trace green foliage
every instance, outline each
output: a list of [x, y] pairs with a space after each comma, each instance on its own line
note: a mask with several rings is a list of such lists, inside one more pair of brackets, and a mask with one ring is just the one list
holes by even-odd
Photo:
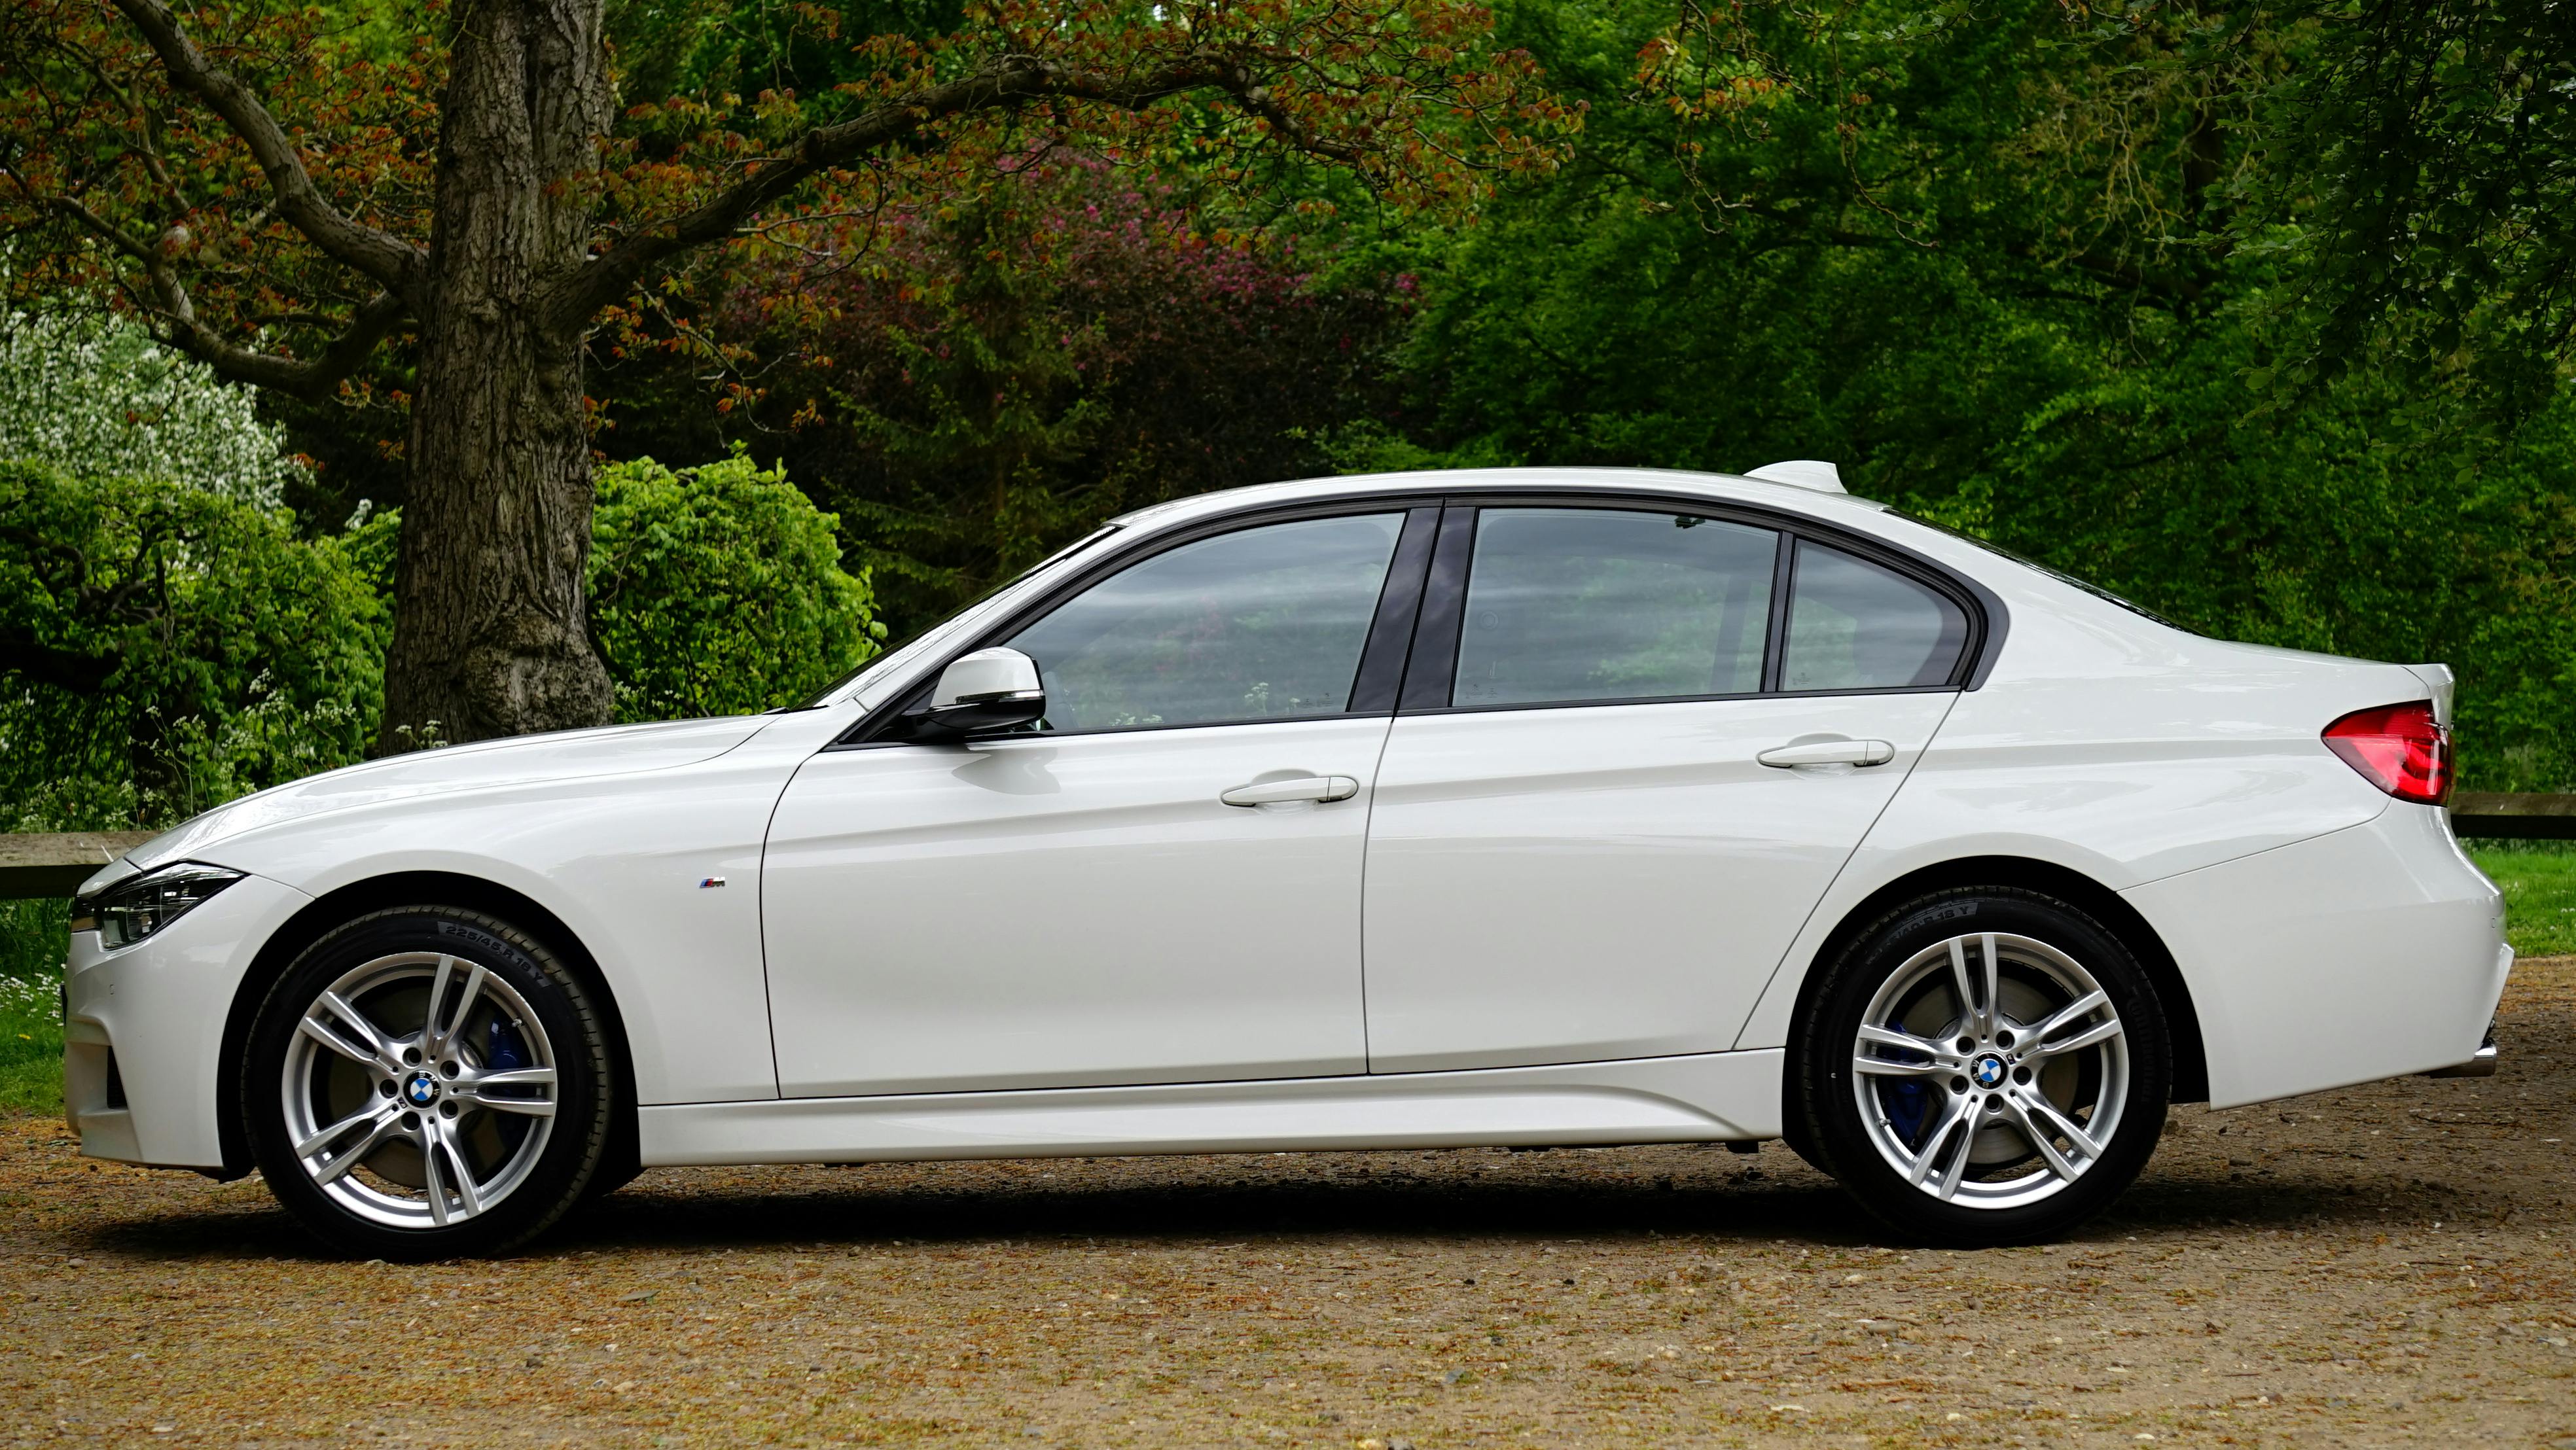
[[41, 462], [0, 462], [0, 664], [11, 670], [9, 691], [0, 695], [0, 829], [73, 828], [173, 821], [250, 790], [360, 758], [372, 737], [389, 619], [382, 595], [391, 554], [392, 520], [376, 519], [349, 534], [304, 542], [284, 514], [175, 483], [77, 474]]
[[965, 18], [961, 0], [859, 0], [825, 12], [797, 0], [608, 0], [607, 28], [618, 53], [623, 91], [630, 100], [651, 101], [682, 95], [727, 96], [740, 106], [767, 90], [829, 94], [833, 87], [864, 78], [869, 59], [842, 36], [899, 35], [921, 42], [957, 29]]
[[[398, 520], [380, 513], [342, 534], [299, 539], [289, 515], [177, 484], [76, 474], [41, 462], [0, 463], [0, 660], [10, 684], [0, 696], [0, 829], [68, 829], [168, 823], [263, 786], [364, 759], [376, 734]], [[798, 699], [861, 661], [879, 638], [865, 578], [842, 572], [833, 523], [779, 475], [738, 459], [675, 473], [648, 461], [608, 468], [601, 479], [591, 569], [594, 632], [610, 664], [625, 720], [753, 711]]]
[[0, 458], [39, 459], [88, 472], [160, 479], [273, 507], [305, 470], [283, 451], [280, 429], [258, 418], [254, 390], [218, 381], [209, 367], [156, 345], [140, 326], [121, 320], [68, 314], [0, 312]]
[[2264, 12], [2265, 22], [2312, 35], [2303, 63], [2263, 98], [2268, 186], [2296, 218], [2302, 291], [2321, 313], [2315, 344], [2295, 360], [2302, 377], [2328, 376], [2387, 359], [2420, 380], [2468, 369], [2508, 406], [2527, 406], [2556, 392], [2576, 337], [2576, 95], [2576, 26], [2555, 0], [2415, 0], [2411, 3], [2355, 5], [2346, 0], [2282, 0]]
[[762, 471], [740, 455], [718, 463], [673, 471], [648, 458], [609, 466], [600, 472], [589, 573], [590, 626], [616, 686], [621, 721], [755, 712], [804, 698], [873, 654], [885, 630], [873, 620], [868, 577], [842, 571], [835, 516], [820, 512], [778, 470]]
[[2388, 351], [2356, 346], [2340, 373], [2300, 390], [2261, 386], [2317, 342], [2297, 304], [2311, 278], [2299, 228], [2260, 207], [2292, 208], [2297, 179], [2267, 177], [2268, 141], [2248, 129], [2316, 34], [2159, 5], [2099, 11], [2028, 0], [1966, 12], [1921, 4], [1673, 10], [1629, 0], [1522, 0], [1504, 13], [1503, 38], [1534, 50], [1556, 86], [1590, 106], [1588, 126], [1562, 171], [1493, 205], [1483, 226], [1422, 248], [1425, 301], [1403, 356], [1415, 410], [1406, 426], [1345, 430], [1331, 441], [1343, 467], [1567, 463], [1741, 469], [1782, 457], [1834, 458], [1856, 492], [1995, 539], [2216, 635], [2410, 662], [2444, 660], [2459, 670], [2464, 778], [2473, 789], [2576, 789], [2576, 397], [2563, 387], [2507, 425], [2448, 390], [2426, 388]]
[[2505, 894], [2507, 913], [2507, 938], [2519, 956], [2530, 957], [2576, 953], [2576, 842], [2480, 842], [2468, 852], [2477, 865]]
[[721, 402], [708, 394], [695, 351], [632, 355], [604, 377], [611, 449], [705, 456], [729, 440], [777, 451], [805, 491], [844, 520], [849, 561], [869, 571], [882, 615], [902, 631], [928, 625], [1119, 512], [1188, 493], [1325, 471], [1310, 434], [1380, 412], [1382, 360], [1402, 307], [1375, 278], [1321, 288], [1289, 247], [1230, 242], [1213, 237], [1176, 186], [1093, 157], [1028, 156], [956, 205], [883, 216], [864, 265], [805, 280], [788, 259], [745, 263], [709, 301], [715, 331], [750, 342], [762, 365]]
[[65, 901], [0, 901], [0, 1110], [60, 1111], [62, 1103], [62, 1045], [58, 988], [67, 941]]

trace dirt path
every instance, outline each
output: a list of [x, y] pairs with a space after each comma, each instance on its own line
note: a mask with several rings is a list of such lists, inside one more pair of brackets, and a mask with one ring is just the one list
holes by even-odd
[[2570, 1141], [2576, 1139], [2576, 957], [2523, 967], [2503, 1018], [2504, 1074], [2483, 1082], [2410, 1080], [2224, 1114], [2182, 1109], [2147, 1177], [2113, 1215], [2064, 1246], [1979, 1254], [1881, 1250], [1829, 1184], [1774, 1144], [1754, 1159], [1707, 1148], [1103, 1160], [649, 1174], [517, 1262], [424, 1268], [317, 1261], [260, 1187], [90, 1165], [49, 1121], [0, 1120], [0, 1443], [1219, 1446], [1512, 1447], [1763, 1444], [2576, 1444], [2576, 1283], [2571, 1283]]

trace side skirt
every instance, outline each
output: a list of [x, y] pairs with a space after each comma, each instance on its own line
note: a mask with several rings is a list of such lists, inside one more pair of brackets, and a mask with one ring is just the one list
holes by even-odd
[[1780, 1134], [1784, 1050], [1769, 1049], [1572, 1065], [1282, 1080], [644, 1106], [639, 1112], [641, 1159], [646, 1166], [706, 1165], [1526, 1145], [1552, 1146], [1761, 1140]]

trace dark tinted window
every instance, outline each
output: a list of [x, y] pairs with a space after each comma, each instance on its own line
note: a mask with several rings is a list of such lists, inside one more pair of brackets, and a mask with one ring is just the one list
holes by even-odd
[[1473, 706], [1753, 693], [1759, 686], [1778, 536], [1771, 531], [1685, 515], [1594, 509], [1487, 509], [1479, 515], [1464, 610], [1452, 703]]
[[1782, 686], [1789, 691], [1846, 690], [1940, 685], [1949, 682], [1967, 639], [1967, 618], [1960, 606], [1946, 595], [1909, 577], [1835, 549], [1801, 541], [1797, 548]]
[[1345, 709], [1404, 515], [1390, 514], [1272, 524], [1206, 539], [1160, 553], [1089, 588], [1006, 642], [1037, 661], [1047, 694], [1047, 729], [1090, 730], [1222, 723], [1335, 713]]

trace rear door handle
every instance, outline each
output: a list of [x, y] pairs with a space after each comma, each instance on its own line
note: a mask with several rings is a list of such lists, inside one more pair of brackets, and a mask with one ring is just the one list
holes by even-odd
[[1246, 807], [1299, 802], [1334, 802], [1350, 799], [1358, 793], [1359, 783], [1353, 777], [1335, 775], [1297, 778], [1253, 783], [1224, 791], [1219, 798], [1229, 806]]
[[1882, 740], [1829, 739], [1791, 743], [1760, 752], [1756, 758], [1761, 765], [1778, 768], [1838, 764], [1873, 766], [1889, 763], [1896, 755], [1892, 743]]

